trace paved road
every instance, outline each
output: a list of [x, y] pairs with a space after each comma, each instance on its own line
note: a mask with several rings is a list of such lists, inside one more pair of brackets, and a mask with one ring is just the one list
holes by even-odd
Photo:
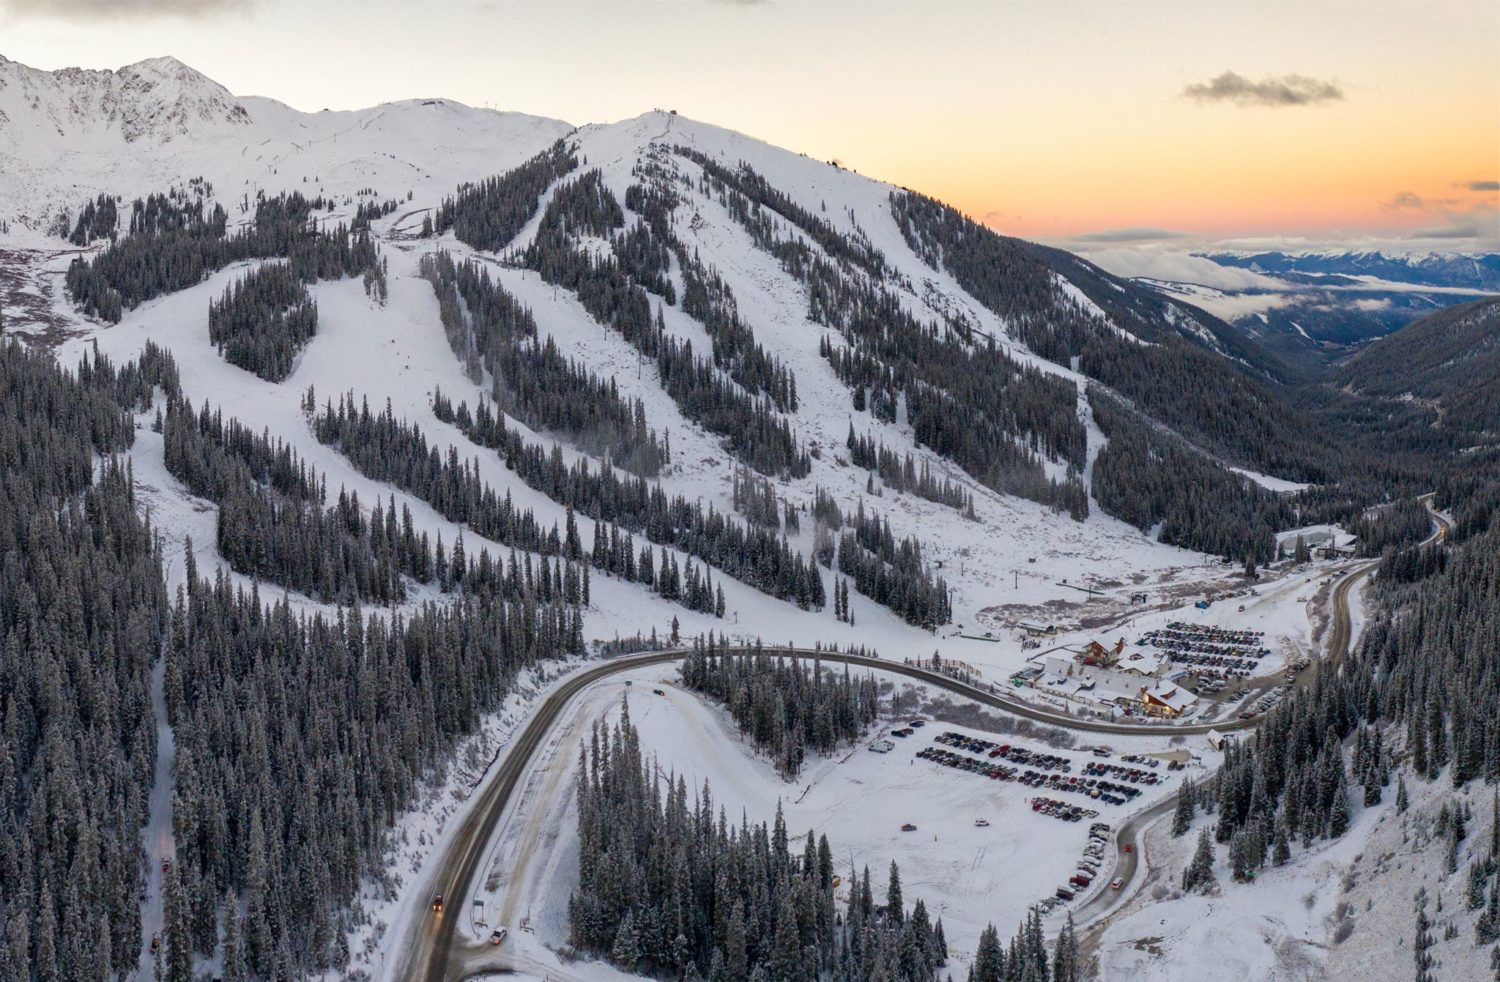
[[[1159, 819], [1173, 812], [1176, 805], [1176, 795], [1165, 798], [1146, 809], [1130, 816], [1118, 826], [1115, 832], [1115, 861], [1112, 869], [1097, 880], [1103, 887], [1090, 896], [1073, 912], [1076, 926], [1087, 926], [1097, 922], [1102, 926], [1104, 916], [1122, 899], [1132, 892], [1126, 888], [1132, 885], [1134, 876], [1143, 859], [1143, 834], [1145, 829]], [[1119, 891], [1108, 889], [1108, 884], [1116, 878], [1123, 880]]]
[[[488, 845], [514, 791], [567, 703], [587, 687], [610, 676], [680, 660], [689, 650], [682, 648], [608, 660], [573, 675], [541, 704], [464, 819], [429, 882], [428, 894], [444, 894], [446, 910], [440, 915], [427, 911], [415, 919], [402, 946], [397, 978], [424, 978], [431, 982], [446, 982], [481, 970], [506, 968], [504, 953], [486, 944], [458, 943], [455, 934]], [[794, 649], [799, 655], [901, 675], [972, 699], [984, 705], [1036, 721], [1088, 732], [1121, 735], [1150, 733], [1203, 734], [1214, 728], [1222, 732], [1250, 728], [1261, 721], [1238, 719], [1183, 725], [1119, 722], [1063, 715], [905, 663], [835, 652]], [[1117, 830], [1117, 845], [1132, 844], [1133, 852], [1117, 854], [1111, 878], [1120, 877], [1128, 888], [1138, 867], [1139, 833], [1173, 808], [1170, 798], [1126, 819]], [[1379, 564], [1372, 560], [1349, 569], [1334, 591], [1334, 621], [1328, 650], [1332, 660], [1344, 656], [1350, 640], [1349, 589]], [[1433, 517], [1435, 530], [1428, 543], [1445, 539], [1449, 525], [1432, 507], [1432, 495], [1423, 499]], [[1080, 915], [1098, 904], [1105, 908], [1131, 891], [1123, 888], [1102, 900], [1096, 895], [1079, 908]], [[755, 649], [735, 646], [726, 652], [738, 656], [750, 655]]]

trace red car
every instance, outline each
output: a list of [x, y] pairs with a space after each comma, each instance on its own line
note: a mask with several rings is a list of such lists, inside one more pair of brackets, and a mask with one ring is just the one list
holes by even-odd
[[1133, 853], [1133, 844], [1129, 843], [1125, 843], [1121, 848], [1123, 853]]

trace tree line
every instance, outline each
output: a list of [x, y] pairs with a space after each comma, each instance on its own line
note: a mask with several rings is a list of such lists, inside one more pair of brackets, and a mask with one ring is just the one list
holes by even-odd
[[209, 305], [209, 338], [226, 361], [271, 382], [282, 382], [291, 372], [295, 358], [317, 331], [317, 308], [305, 286], [285, 263], [266, 264], [248, 273], [226, 288], [222, 297]]
[[934, 476], [925, 459], [918, 471], [911, 453], [899, 456], [868, 435], [856, 436], [851, 419], [847, 443], [853, 465], [875, 472], [886, 486], [960, 510], [969, 518], [974, 518], [973, 499], [963, 486], [944, 477], [940, 480]]
[[1295, 525], [1297, 515], [1287, 498], [1267, 490], [1209, 458], [1174, 433], [1144, 417], [1118, 399], [1091, 384], [1087, 394], [1094, 418], [1108, 440], [1096, 457], [1091, 478], [1094, 497], [1104, 511], [1146, 532], [1159, 526], [1158, 541], [1262, 565], [1276, 556], [1276, 531]]
[[586, 458], [567, 465], [558, 446], [549, 453], [538, 444], [528, 443], [482, 403], [471, 413], [464, 402], [455, 409], [446, 399], [434, 399], [434, 414], [442, 421], [452, 423], [476, 444], [493, 449], [524, 484], [598, 522], [607, 522], [643, 535], [649, 542], [670, 546], [707, 563], [739, 581], [775, 598], [791, 601], [803, 609], [822, 609], [827, 595], [815, 564], [793, 550], [787, 539], [770, 529], [739, 522], [709, 505], [678, 495], [669, 498], [661, 485], [633, 475], [617, 473], [607, 461], [595, 468]]
[[117, 234], [118, 214], [116, 199], [112, 196], [101, 192], [94, 200], [87, 201], [79, 213], [71, 233], [66, 234], [67, 240], [73, 245], [82, 247], [90, 245], [96, 240], [107, 238], [113, 240]]
[[588, 453], [609, 459], [615, 466], [645, 477], [654, 477], [671, 458], [667, 442], [647, 425], [644, 404], [638, 399], [632, 404], [620, 395], [614, 377], [602, 378], [579, 362], [563, 358], [551, 337], [540, 343], [534, 315], [472, 261], [457, 265], [445, 251], [423, 256], [419, 267], [438, 297], [440, 316], [451, 346], [472, 381], [481, 385], [487, 371], [491, 378], [491, 397], [500, 410], [536, 430], [557, 433]]
[[[892, 192], [890, 208], [908, 244], [930, 267], [949, 273], [964, 290], [1003, 319], [1009, 329], [1036, 354], [1060, 365], [1070, 366], [1109, 387], [1143, 411], [1205, 449], [1252, 469], [1300, 481], [1325, 482], [1334, 474], [1325, 441], [1287, 399], [1218, 351], [1211, 351], [1179, 332], [1211, 336], [1220, 348], [1234, 340], [1229, 328], [1216, 333], [1183, 309], [1157, 295], [1115, 280], [1071, 255], [998, 234], [932, 198], [910, 192]], [[1065, 293], [1058, 278], [1065, 274], [1086, 295], [1087, 303]]]
[[75, 304], [86, 313], [114, 322], [142, 302], [196, 285], [211, 273], [239, 260], [262, 258], [286, 259], [295, 278], [305, 282], [369, 273], [384, 282], [376, 246], [367, 229], [354, 232], [341, 223], [332, 230], [319, 228], [315, 212], [332, 204], [319, 197], [310, 200], [295, 192], [257, 199], [253, 224], [229, 235], [228, 216], [221, 204], [206, 210], [201, 195], [181, 201], [160, 193], [133, 202], [129, 235], [115, 239], [108, 248], [89, 259], [77, 256], [69, 266], [65, 284]]
[[[781, 412], [794, 412], [798, 405], [795, 374], [756, 341], [750, 325], [741, 319], [732, 289], [718, 272], [703, 263], [696, 249], [690, 252], [674, 232], [672, 217], [681, 200], [673, 184], [673, 177], [658, 150], [635, 169], [640, 182], [626, 187], [625, 206], [643, 219], [614, 241], [616, 253], [646, 289], [661, 293], [669, 306], [674, 303], [672, 282], [667, 276], [674, 255], [683, 281], [682, 311], [700, 322], [710, 337], [713, 362], [748, 392], [764, 394]], [[653, 258], [649, 265], [639, 262], [635, 257], [643, 253]], [[651, 283], [659, 281], [663, 288], [654, 288]]]
[[841, 679], [814, 659], [809, 666], [794, 653], [783, 659], [775, 651], [760, 650], [748, 657], [721, 655], [720, 644], [711, 637], [706, 643], [697, 643], [681, 665], [682, 683], [725, 707], [743, 734], [760, 750], [769, 755], [784, 778], [793, 779], [799, 774], [808, 750], [825, 755], [860, 739], [877, 717], [878, 696], [873, 675], [854, 680], [846, 666]]
[[889, 608], [911, 624], [931, 629], [950, 621], [952, 616], [951, 600], [945, 579], [929, 570], [923, 560], [920, 541], [912, 535], [896, 542], [887, 521], [874, 512], [867, 513], [862, 499], [854, 516], [848, 519], [850, 527], [841, 532], [838, 540], [837, 569], [851, 579], [857, 589], [878, 603]]
[[[624, 212], [596, 169], [558, 185], [542, 214], [537, 235], [520, 254], [519, 261], [549, 281], [575, 293], [581, 305], [600, 323], [616, 331], [645, 357], [655, 360], [663, 388], [676, 401], [685, 416], [724, 438], [731, 453], [763, 473], [801, 478], [810, 471], [811, 463], [770, 394], [756, 396], [723, 375], [712, 360], [697, 356], [690, 341], [682, 341], [667, 333], [660, 309], [655, 310], [643, 282], [661, 282], [658, 251], [613, 247], [607, 256], [583, 247], [579, 240], [587, 236], [619, 242], [615, 232], [625, 226]], [[625, 264], [642, 256], [654, 257], [646, 270]], [[788, 381], [786, 399], [790, 401], [792, 383]]]
[[540, 197], [551, 185], [571, 172], [578, 164], [575, 150], [564, 140], [559, 140], [553, 146], [506, 173], [477, 182], [460, 185], [455, 195], [445, 199], [436, 211], [435, 218], [424, 231], [425, 235], [440, 234], [452, 230], [456, 238], [476, 249], [498, 252], [506, 247], [538, 211]]
[[[560, 595], [589, 603], [589, 567], [645, 585], [663, 597], [702, 613], [723, 616], [724, 600], [709, 571], [689, 561], [684, 565], [662, 551], [659, 565], [653, 558], [649, 546], [643, 546], [638, 558], [632, 537], [614, 522], [596, 522], [594, 550], [585, 555], [571, 502], [566, 502], [565, 528], [545, 528], [532, 510], [516, 507], [508, 490], [502, 499], [481, 476], [477, 459], [461, 460], [453, 447], [445, 457], [429, 442], [416, 424], [396, 420], [388, 404], [380, 414], [372, 414], [366, 402], [356, 407], [352, 394], [345, 394], [335, 408], [330, 401], [311, 421], [318, 441], [337, 449], [362, 473], [374, 480], [389, 482], [431, 505], [438, 513], [505, 547], [540, 554], [544, 570], [550, 557], [555, 557], [554, 577], [560, 577]], [[311, 413], [313, 395], [310, 391], [303, 406]]]
[[437, 564], [446, 565], [440, 555], [436, 561], [426, 534], [415, 531], [410, 513], [403, 505], [399, 517], [393, 497], [387, 511], [378, 500], [366, 516], [357, 494], [340, 489], [335, 506], [325, 509], [326, 482], [287, 445], [251, 431], [206, 405], [197, 413], [187, 401], [169, 402], [161, 423], [166, 467], [191, 493], [218, 504], [215, 542], [220, 554], [234, 570], [325, 602], [372, 601], [386, 606], [407, 598], [406, 576], [424, 584], [437, 579]]

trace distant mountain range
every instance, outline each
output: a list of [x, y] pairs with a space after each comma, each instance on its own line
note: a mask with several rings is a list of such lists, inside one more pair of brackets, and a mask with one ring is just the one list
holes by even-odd
[[1267, 252], [1256, 253], [1212, 252], [1199, 254], [1221, 265], [1245, 269], [1312, 286], [1323, 284], [1351, 285], [1372, 280], [1426, 287], [1440, 287], [1481, 292], [1500, 292], [1500, 254], [1461, 254], [1425, 253], [1398, 255], [1368, 251], [1303, 253]]
[[1395, 254], [1367, 251], [1321, 251], [1317, 252], [1201, 252], [1193, 255], [1223, 268], [1254, 273], [1261, 282], [1239, 287], [1216, 283], [1136, 277], [1135, 281], [1172, 297], [1195, 304], [1233, 324], [1292, 369], [1307, 369], [1343, 356], [1350, 348], [1389, 334], [1421, 318], [1456, 304], [1466, 303], [1500, 291], [1500, 254]]

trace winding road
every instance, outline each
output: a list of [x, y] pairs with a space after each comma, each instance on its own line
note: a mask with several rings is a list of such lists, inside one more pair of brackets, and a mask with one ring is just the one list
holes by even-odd
[[[509, 967], [504, 949], [458, 938], [457, 925], [467, 905], [488, 846], [516, 790], [567, 705], [586, 688], [612, 676], [682, 659], [691, 649], [677, 648], [608, 660], [572, 675], [541, 703], [460, 824], [429, 879], [425, 890], [411, 901], [425, 904], [429, 896], [441, 893], [445, 898], [445, 911], [415, 916], [400, 949], [395, 978], [447, 982], [485, 971], [503, 971]], [[1199, 734], [1247, 729], [1259, 724], [1259, 719], [1239, 719], [1185, 725], [1119, 722], [1062, 715], [905, 663], [839, 652], [769, 646], [764, 649], [905, 676], [1017, 716], [1085, 732], [1124, 735], [1150, 733]], [[1076, 920], [1099, 924], [1128, 897], [1141, 857], [1139, 840], [1145, 828], [1171, 811], [1174, 803], [1170, 797], [1124, 820], [1116, 831], [1116, 847], [1131, 846], [1129, 853], [1117, 847], [1114, 870], [1098, 881], [1104, 884], [1117, 877], [1125, 881], [1120, 891], [1100, 890], [1075, 912]], [[1378, 566], [1378, 561], [1366, 561], [1345, 570], [1333, 594], [1334, 617], [1328, 645], [1329, 660], [1341, 659], [1349, 648], [1352, 622], [1347, 600], [1352, 587]], [[1432, 508], [1432, 494], [1423, 497], [1436, 528], [1424, 545], [1446, 538], [1449, 523]], [[731, 646], [725, 653], [743, 657], [761, 649]]]

